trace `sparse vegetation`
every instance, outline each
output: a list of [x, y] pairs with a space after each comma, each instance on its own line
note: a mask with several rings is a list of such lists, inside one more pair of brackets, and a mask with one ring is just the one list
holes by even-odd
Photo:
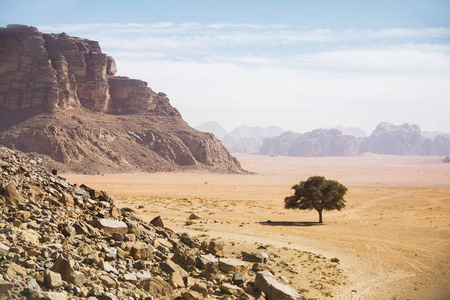
[[323, 210], [340, 210], [345, 207], [345, 199], [343, 198], [347, 191], [346, 187], [337, 181], [324, 179], [326, 178], [322, 176], [313, 176], [304, 181], [302, 181], [291, 188], [295, 190], [294, 195], [285, 198], [285, 209], [292, 209], [309, 210], [313, 209], [317, 210], [319, 214], [319, 223], [323, 223], [322, 216]]

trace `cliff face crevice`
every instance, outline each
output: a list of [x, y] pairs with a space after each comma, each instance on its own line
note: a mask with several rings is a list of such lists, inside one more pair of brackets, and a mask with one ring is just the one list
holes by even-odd
[[0, 144], [26, 152], [34, 152], [46, 155], [68, 170], [87, 173], [134, 171], [172, 171], [180, 169], [202, 168], [218, 172], [240, 173], [245, 172], [219, 141], [209, 135], [192, 129], [182, 118], [178, 110], [171, 106], [169, 99], [164, 93], [155, 93], [144, 81], [116, 75], [117, 67], [114, 59], [102, 52], [98, 42], [64, 34], [43, 34], [33, 27], [21, 25], [9, 25], [0, 29]]

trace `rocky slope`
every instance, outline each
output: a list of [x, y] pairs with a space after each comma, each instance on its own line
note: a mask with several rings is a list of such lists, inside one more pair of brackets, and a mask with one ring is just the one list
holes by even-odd
[[277, 281], [270, 268], [266, 263], [269, 257], [266, 253], [241, 253], [240, 259], [225, 258], [222, 244], [216, 241], [201, 241], [186, 234], [178, 234], [165, 227], [161, 218], [157, 217], [149, 223], [143, 222], [131, 208], [118, 209], [107, 191], [93, 189], [85, 185], [78, 186], [70, 184], [60, 177], [45, 171], [33, 160], [28, 160], [22, 155], [0, 146], [0, 299], [36, 299], [41, 300], [78, 299], [101, 300], [136, 299], [223, 299], [224, 295], [238, 299], [278, 299], [293, 300], [300, 299], [300, 295], [290, 287]]
[[289, 131], [275, 137], [265, 139], [258, 153], [266, 155], [276, 155], [300, 157], [335, 156], [354, 156], [358, 154], [359, 142], [355, 137], [342, 135], [341, 131], [334, 129], [329, 130], [321, 129], [317, 129], [313, 131], [303, 134]]
[[117, 68], [113, 58], [102, 53], [98, 42], [62, 34], [43, 34], [33, 27], [21, 25], [10, 25], [6, 28], [0, 28], [0, 123], [0, 144], [23, 151], [43, 154], [60, 163], [60, 167], [80, 172], [155, 171], [170, 171], [188, 168], [237, 173], [244, 172], [239, 163], [212, 135], [193, 130], [182, 118], [178, 111], [170, 105], [169, 100], [165, 94], [153, 92], [144, 81], [115, 76]]

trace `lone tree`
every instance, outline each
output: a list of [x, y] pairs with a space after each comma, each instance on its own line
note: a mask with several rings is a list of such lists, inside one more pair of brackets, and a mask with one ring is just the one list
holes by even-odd
[[304, 181], [302, 181], [291, 188], [295, 190], [294, 195], [285, 198], [285, 209], [292, 209], [309, 210], [314, 209], [318, 211], [319, 215], [319, 223], [323, 223], [322, 218], [322, 210], [333, 210], [335, 209], [339, 211], [346, 206], [344, 196], [347, 192], [347, 188], [339, 182], [332, 180], [328, 180], [321, 176], [313, 176]]

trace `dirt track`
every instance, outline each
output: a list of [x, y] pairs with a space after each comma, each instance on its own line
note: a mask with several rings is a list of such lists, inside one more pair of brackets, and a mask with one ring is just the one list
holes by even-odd
[[[278, 261], [283, 263], [277, 270], [291, 280], [293, 286], [307, 297], [325, 298], [331, 295], [339, 299], [449, 299], [450, 292], [450, 164], [443, 164], [440, 157], [407, 157], [368, 155], [352, 158], [305, 158], [269, 157], [254, 155], [243, 155], [238, 157], [245, 169], [259, 173], [255, 175], [230, 175], [191, 173], [166, 173], [92, 176], [66, 175], [68, 180], [75, 183], [84, 183], [107, 190], [118, 200], [120, 206], [134, 207], [147, 221], [159, 214], [163, 217], [167, 226], [179, 232], [187, 232], [207, 238], [219, 238], [227, 244], [227, 251], [231, 255], [243, 249], [253, 251], [260, 245], [267, 245], [267, 252], [279, 255]], [[283, 209], [283, 199], [292, 193], [290, 186], [313, 175], [320, 175], [340, 181], [348, 187], [347, 208], [342, 211], [324, 212], [324, 225], [317, 224], [318, 214], [314, 211], [292, 211]], [[204, 219], [186, 227], [185, 221], [192, 212], [198, 212]], [[332, 257], [339, 258], [340, 264], [329, 263]]]

